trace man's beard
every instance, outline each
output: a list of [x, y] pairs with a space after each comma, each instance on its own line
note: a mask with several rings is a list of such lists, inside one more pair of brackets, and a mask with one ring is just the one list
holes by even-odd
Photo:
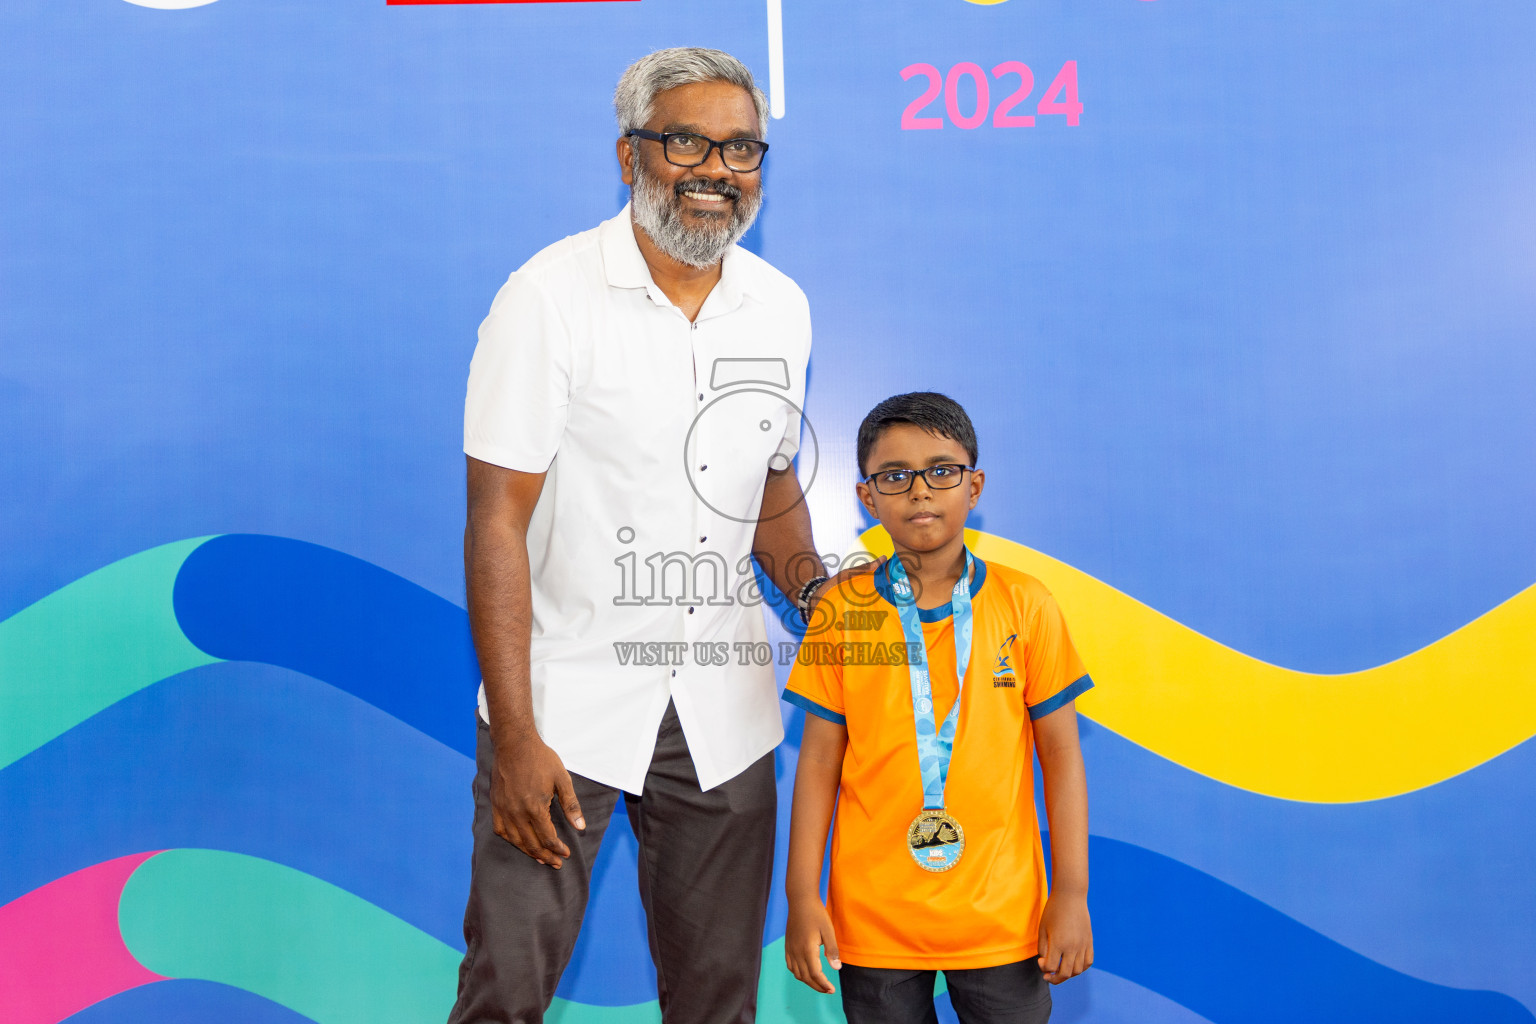
[[[746, 193], [730, 183], [700, 178], [688, 178], [671, 187], [646, 172], [638, 155], [633, 165], [632, 207], [635, 221], [662, 252], [680, 262], [698, 269], [706, 269], [720, 262], [727, 251], [753, 224], [762, 204], [762, 187]], [[704, 224], [691, 228], [684, 220], [682, 195], [684, 191], [719, 194], [732, 200], [729, 217], [723, 212], [706, 214]]]

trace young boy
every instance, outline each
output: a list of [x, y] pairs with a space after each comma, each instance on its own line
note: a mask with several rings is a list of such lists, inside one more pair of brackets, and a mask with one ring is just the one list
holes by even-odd
[[[1087, 798], [1073, 700], [1092, 685], [1072, 645], [1059, 609], [1044, 585], [1026, 573], [975, 559], [964, 545], [964, 523], [984, 488], [973, 425], [961, 406], [941, 394], [916, 393], [888, 398], [867, 415], [858, 433], [859, 498], [890, 534], [896, 552], [869, 576], [853, 577], [822, 597], [808, 634], [783, 696], [807, 711], [794, 794], [787, 878], [786, 962], [796, 978], [822, 993], [835, 991], [821, 969], [820, 947], [840, 976], [844, 1010], [850, 1024], [934, 1022], [935, 971], [943, 970], [961, 1024], [1047, 1022], [1052, 1007], [1048, 988], [1090, 967], [1094, 954], [1087, 903]], [[1048, 899], [1030, 756], [1038, 749], [1050, 826], [1054, 883]], [[823, 852], [836, 805], [828, 910], [819, 897]]]

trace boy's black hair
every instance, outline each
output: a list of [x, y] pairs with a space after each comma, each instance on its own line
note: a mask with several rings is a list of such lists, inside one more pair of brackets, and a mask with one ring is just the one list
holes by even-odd
[[867, 475], [866, 462], [878, 438], [893, 424], [910, 423], [936, 435], [955, 441], [965, 449], [972, 465], [977, 465], [978, 445], [973, 423], [961, 405], [945, 395], [932, 392], [914, 392], [891, 397], [879, 403], [866, 415], [859, 428], [857, 438], [857, 458], [861, 479]]

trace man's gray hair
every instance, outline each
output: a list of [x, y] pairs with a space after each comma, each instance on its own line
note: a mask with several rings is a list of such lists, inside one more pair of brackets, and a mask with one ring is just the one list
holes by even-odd
[[662, 92], [679, 86], [703, 82], [722, 81], [737, 85], [746, 90], [753, 100], [759, 123], [759, 138], [766, 138], [769, 114], [768, 100], [756, 85], [749, 69], [738, 59], [720, 50], [692, 47], [680, 47], [656, 51], [637, 61], [624, 72], [615, 90], [614, 103], [619, 129], [622, 134], [633, 128], [644, 128], [652, 116], [655, 97]]

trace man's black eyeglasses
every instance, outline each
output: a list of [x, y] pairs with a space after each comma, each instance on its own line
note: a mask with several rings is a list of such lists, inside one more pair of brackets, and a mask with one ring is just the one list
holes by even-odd
[[724, 165], [734, 172], [747, 173], [759, 169], [769, 144], [760, 140], [748, 138], [736, 138], [718, 141], [693, 133], [660, 133], [642, 129], [629, 129], [625, 135], [661, 142], [668, 162], [678, 166], [693, 167], [705, 163], [714, 149], [719, 148]]
[[922, 478], [929, 489], [950, 489], [960, 485], [966, 471], [972, 471], [974, 467], [957, 464], [940, 464], [921, 469], [894, 469], [880, 471], [865, 478], [866, 483], [872, 483], [877, 492], [887, 495], [894, 495], [909, 492], [918, 476]]

